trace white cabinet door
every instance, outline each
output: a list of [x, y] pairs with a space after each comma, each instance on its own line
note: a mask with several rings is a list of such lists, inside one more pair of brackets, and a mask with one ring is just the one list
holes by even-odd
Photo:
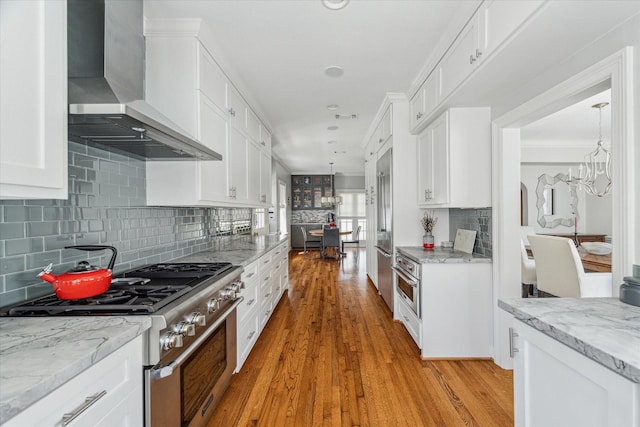
[[439, 205], [449, 203], [449, 170], [448, 172], [449, 157], [448, 112], [437, 119], [418, 136], [417, 152], [418, 162], [418, 205]]
[[477, 60], [476, 55], [476, 50], [479, 37], [478, 20], [474, 17], [463, 30], [456, 41], [441, 62], [437, 70], [440, 74], [441, 84], [440, 92], [442, 98], [445, 98], [455, 90], [472, 71]]
[[229, 122], [231, 126], [235, 128], [243, 134], [247, 134], [247, 106], [241, 96], [231, 84], [227, 84], [227, 110], [229, 114]]
[[251, 140], [256, 142], [260, 142], [260, 131], [261, 125], [259, 120], [256, 114], [249, 108], [247, 108], [246, 123], [247, 132], [248, 136]]
[[271, 206], [272, 202], [271, 194], [272, 192], [271, 169], [271, 156], [268, 152], [262, 151], [260, 154], [260, 203], [267, 206]]
[[424, 98], [424, 84], [413, 97], [410, 101], [410, 128], [414, 129], [421, 123], [422, 119], [425, 115]]
[[198, 69], [199, 73], [197, 81], [197, 88], [203, 93], [222, 111], [226, 111], [226, 88], [229, 83], [224, 73], [212, 57], [206, 50], [202, 44], [198, 43], [199, 51], [198, 59], [199, 63]]
[[0, 51], [2, 55], [0, 63], [0, 156], [0, 198], [15, 198], [64, 199], [68, 198], [67, 145], [67, 63], [66, 2], [41, 0], [29, 1], [3, 0], [0, 4]]
[[3, 425], [5, 427], [42, 426], [60, 426], [67, 414], [77, 413], [77, 417], [69, 422], [68, 426], [122, 426], [141, 427], [143, 423], [143, 361], [142, 357], [143, 347], [143, 338], [139, 336], [61, 386], [35, 403]]
[[262, 147], [262, 149], [266, 152], [271, 153], [272, 136], [270, 132], [263, 126], [261, 124], [260, 129], [260, 143]]
[[543, 0], [529, 0], [516, 2], [495, 0], [484, 1], [478, 12], [479, 38], [478, 47], [479, 59], [485, 58], [503, 43], [538, 7], [544, 3]]
[[514, 320], [514, 330], [517, 334], [515, 341], [514, 388], [515, 426], [522, 427], [567, 426], [565, 427], [636, 426], [640, 425], [640, 384], [631, 381], [601, 365], [563, 344], [518, 320]]
[[248, 200], [250, 204], [257, 205], [261, 204], [261, 169], [260, 171], [261, 163], [261, 155], [260, 148], [256, 143], [251, 140], [249, 140], [247, 144], [247, 165], [246, 174], [247, 172]]
[[229, 177], [230, 195], [237, 203], [248, 203], [248, 195], [247, 166], [248, 157], [247, 140], [243, 134], [235, 127], [230, 127], [229, 132]]
[[[228, 145], [228, 127], [226, 115], [207, 97], [203, 94], [200, 94], [199, 115], [198, 121], [199, 125], [199, 139], [203, 144], [212, 149], [223, 156], [222, 161], [198, 161], [198, 166], [200, 170], [199, 191], [201, 200], [214, 202], [227, 199], [229, 186], [228, 177], [229, 166]], [[162, 168], [161, 163], [154, 167]]]

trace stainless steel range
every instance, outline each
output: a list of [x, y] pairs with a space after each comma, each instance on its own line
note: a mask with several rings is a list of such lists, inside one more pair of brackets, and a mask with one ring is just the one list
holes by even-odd
[[109, 290], [101, 295], [81, 300], [60, 300], [54, 294], [22, 303], [4, 310], [0, 315], [17, 316], [146, 315], [152, 318], [152, 328], [148, 331], [144, 370], [145, 384], [145, 425], [150, 426], [203, 426], [225, 391], [235, 368], [236, 356], [236, 307], [244, 300], [240, 294], [243, 284], [239, 279], [243, 268], [227, 263], [167, 263], [148, 265], [114, 276]]

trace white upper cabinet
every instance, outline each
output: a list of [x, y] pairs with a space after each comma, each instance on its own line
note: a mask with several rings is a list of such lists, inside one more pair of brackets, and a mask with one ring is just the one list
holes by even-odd
[[[222, 161], [175, 161], [147, 162], [147, 201], [149, 205], [181, 206], [264, 206], [261, 178], [261, 156], [266, 150], [261, 141], [267, 137], [259, 118], [248, 105], [199, 38], [196, 29], [187, 31], [178, 24], [151, 21], [145, 27], [146, 35], [146, 99], [193, 137], [222, 156]], [[270, 133], [268, 138], [269, 158], [271, 138]], [[177, 24], [179, 31], [174, 31]]]
[[2, 0], [0, 4], [0, 51], [2, 55], [0, 63], [0, 156], [0, 198], [41, 199], [64, 199], [68, 198], [67, 143], [67, 17], [66, 2], [42, 0], [32, 1]]
[[410, 107], [410, 128], [413, 133], [418, 133], [448, 106], [447, 100], [456, 93], [459, 87], [474, 74], [481, 64], [491, 59], [518, 29], [535, 11], [539, 6], [543, 4], [543, 0], [506, 1], [499, 0], [485, 0], [446, 50], [443, 57], [430, 71], [427, 78], [422, 84], [411, 100]]
[[490, 114], [489, 108], [453, 108], [441, 115], [419, 134], [417, 146], [418, 190], [417, 199], [419, 207], [455, 207], [466, 208], [491, 206], [491, 159]]
[[261, 125], [260, 128], [260, 138], [259, 140], [262, 147], [263, 151], [267, 152], [270, 154], [271, 152], [272, 136], [268, 129]]
[[242, 133], [247, 135], [247, 116], [248, 106], [236, 89], [232, 85], [227, 85], [227, 110], [229, 114], [229, 124]]
[[271, 155], [265, 151], [261, 151], [260, 156], [260, 197], [259, 201], [266, 206], [271, 206], [272, 202], [272, 183], [271, 174], [272, 170], [271, 165]]

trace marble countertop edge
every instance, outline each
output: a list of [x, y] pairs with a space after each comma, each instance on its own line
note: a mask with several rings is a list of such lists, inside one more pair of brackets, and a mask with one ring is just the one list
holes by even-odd
[[[526, 324], [573, 349], [579, 353], [636, 383], [640, 383], [640, 308], [622, 303], [616, 298], [558, 298], [524, 299], [515, 298], [511, 299], [498, 300], [498, 306]], [[631, 350], [636, 347], [636, 351]], [[600, 311], [595, 310], [599, 307]]]

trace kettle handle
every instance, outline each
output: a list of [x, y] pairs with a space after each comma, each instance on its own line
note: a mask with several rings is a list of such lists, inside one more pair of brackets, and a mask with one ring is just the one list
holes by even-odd
[[96, 245], [79, 245], [75, 246], [65, 246], [64, 249], [75, 249], [89, 251], [111, 250], [113, 254], [109, 262], [108, 267], [109, 270], [113, 270], [115, 263], [117, 255], [117, 250], [114, 246]]

